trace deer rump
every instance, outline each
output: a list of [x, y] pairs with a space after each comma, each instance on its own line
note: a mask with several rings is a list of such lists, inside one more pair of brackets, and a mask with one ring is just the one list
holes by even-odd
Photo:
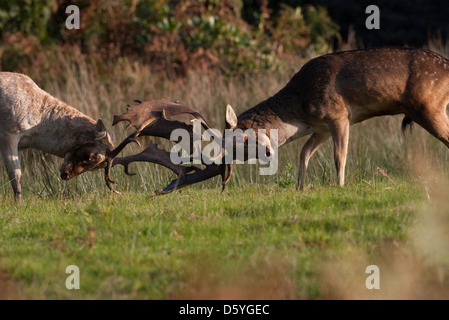
[[136, 100], [137, 105], [132, 106], [128, 105], [127, 111], [123, 114], [114, 116], [113, 122], [113, 126], [120, 122], [125, 121], [129, 122], [127, 128], [133, 127], [137, 130], [123, 140], [116, 149], [115, 157], [112, 156], [105, 169], [105, 178], [107, 186], [113, 191], [116, 192], [111, 185], [116, 183], [110, 178], [110, 171], [112, 167], [119, 164], [123, 166], [126, 175], [136, 175], [133, 173], [129, 172], [129, 165], [133, 162], [148, 162], [161, 165], [173, 171], [178, 177], [173, 180], [161, 191], [156, 191], [156, 195], [166, 194], [178, 189], [221, 175], [222, 179], [222, 189], [223, 191], [232, 174], [232, 165], [218, 164], [213, 163], [208, 165], [203, 169], [193, 166], [187, 166], [174, 164], [171, 160], [170, 156], [170, 152], [160, 148], [157, 144], [151, 143], [141, 152], [134, 155], [123, 157], [116, 157], [121, 150], [130, 142], [134, 142], [140, 145], [136, 138], [143, 136], [150, 136], [163, 138], [169, 140], [172, 131], [176, 129], [183, 129], [187, 130], [192, 138], [193, 132], [193, 125], [175, 120], [168, 120], [169, 117], [185, 114], [193, 116], [194, 120], [200, 122], [204, 129], [211, 129], [203, 116], [193, 108], [169, 101], [165, 99], [144, 101]]

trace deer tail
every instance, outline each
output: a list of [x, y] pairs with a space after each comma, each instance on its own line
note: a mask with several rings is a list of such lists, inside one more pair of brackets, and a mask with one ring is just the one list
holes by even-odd
[[406, 116], [405, 116], [402, 122], [402, 126], [401, 127], [403, 135], [405, 136], [405, 135], [407, 128], [409, 128], [411, 133], [413, 126], [413, 121], [410, 117]]

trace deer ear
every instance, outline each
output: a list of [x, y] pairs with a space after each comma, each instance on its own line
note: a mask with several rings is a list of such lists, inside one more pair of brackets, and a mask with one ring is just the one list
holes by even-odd
[[226, 108], [226, 129], [234, 129], [237, 125], [237, 117], [232, 107], [228, 104]]
[[105, 131], [106, 131], [106, 128], [101, 118], [97, 120], [96, 124], [96, 128], [98, 132]]
[[99, 141], [100, 140], [106, 137], [108, 133], [107, 132], [106, 128], [102, 120], [103, 119], [98, 119], [98, 120], [96, 123], [96, 137]]

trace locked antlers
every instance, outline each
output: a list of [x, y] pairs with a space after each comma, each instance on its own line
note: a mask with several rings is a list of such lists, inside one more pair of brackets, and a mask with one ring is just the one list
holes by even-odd
[[174, 164], [171, 160], [170, 153], [165, 150], [159, 148], [156, 144], [152, 143], [143, 151], [138, 154], [126, 157], [116, 158], [119, 152], [130, 142], [136, 142], [137, 136], [154, 136], [169, 139], [173, 130], [178, 129], [183, 129], [188, 132], [192, 141], [193, 133], [193, 125], [174, 120], [169, 120], [166, 118], [182, 114], [190, 114], [195, 120], [200, 122], [205, 130], [210, 128], [203, 116], [193, 108], [169, 101], [165, 99], [146, 101], [134, 100], [139, 104], [134, 106], [128, 106], [127, 112], [123, 114], [114, 116], [113, 126], [122, 121], [129, 121], [128, 127], [133, 127], [137, 130], [118, 145], [119, 146], [111, 152], [105, 172], [106, 176], [106, 182], [109, 188], [113, 191], [111, 184], [115, 183], [110, 179], [109, 172], [112, 167], [118, 164], [124, 165], [126, 175], [135, 175], [129, 172], [128, 165], [133, 162], [149, 162], [162, 165], [174, 172], [178, 178], [172, 181], [163, 191], [157, 192], [157, 194], [166, 194], [186, 186], [209, 179], [218, 175], [222, 175], [222, 189], [224, 189], [232, 174], [232, 165], [217, 164], [213, 163], [202, 169], [195, 166], [186, 166]]

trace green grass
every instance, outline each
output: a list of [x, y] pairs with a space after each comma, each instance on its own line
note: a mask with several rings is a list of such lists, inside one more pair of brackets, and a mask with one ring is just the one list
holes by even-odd
[[[332, 186], [320, 186], [301, 192], [272, 183], [229, 188], [223, 195], [218, 189], [186, 189], [166, 196], [150, 198], [148, 193], [126, 193], [122, 195], [87, 194], [76, 200], [57, 201], [28, 197], [25, 204], [4, 203], [0, 217], [0, 270], [4, 270], [7, 277], [14, 279], [24, 298], [78, 299], [137, 298], [155, 299], [178, 298], [262, 297], [267, 298], [322, 298], [320, 271], [327, 258], [340, 255], [355, 247], [370, 255], [377, 256], [383, 243], [393, 241], [401, 243], [407, 240], [407, 232], [423, 196], [417, 187], [408, 182], [390, 182], [382, 177], [369, 183], [351, 183], [344, 188]], [[65, 267], [73, 264], [80, 268], [80, 290], [69, 291], [65, 287]]]

